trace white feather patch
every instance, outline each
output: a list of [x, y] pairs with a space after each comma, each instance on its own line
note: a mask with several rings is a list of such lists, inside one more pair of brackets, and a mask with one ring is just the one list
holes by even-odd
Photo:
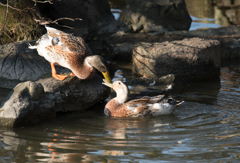
[[155, 103], [154, 105], [153, 103], [149, 109], [153, 112], [152, 113], [153, 116], [162, 115], [167, 115], [172, 113], [174, 108], [174, 106], [169, 104], [170, 103]]
[[127, 110], [128, 110], [134, 113], [137, 113], [137, 111], [136, 107], [127, 106]]

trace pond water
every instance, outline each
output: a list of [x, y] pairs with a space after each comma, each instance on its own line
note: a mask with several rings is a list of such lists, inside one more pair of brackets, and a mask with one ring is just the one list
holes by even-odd
[[[62, 114], [58, 114], [57, 118], [38, 124], [31, 126], [11, 129], [5, 128], [0, 128], [0, 162], [77, 162], [81, 161], [112, 162], [160, 162], [158, 161], [167, 162], [173, 161], [182, 162], [188, 161], [201, 162], [227, 162], [238, 161], [240, 154], [240, 109], [239, 105], [240, 101], [240, 64], [233, 65], [231, 62], [231, 65], [227, 64], [222, 66], [220, 79], [202, 83], [186, 83], [184, 87], [177, 88], [170, 94], [175, 98], [182, 99], [186, 102], [176, 110], [173, 115], [155, 117], [135, 118], [117, 118], [107, 117], [103, 115], [103, 110], [105, 103], [99, 104], [88, 111], [83, 113], [75, 112]], [[131, 76], [130, 65], [126, 65], [120, 64], [114, 80], [120, 80], [127, 82], [131, 80]], [[132, 92], [144, 91], [147, 87], [135, 86], [130, 86]], [[151, 89], [158, 89], [159, 86], [151, 86]]]
[[[77, 112], [58, 114], [57, 118], [37, 124], [31, 126], [15, 128], [0, 128], [0, 162], [75, 162], [161, 162], [238, 162], [240, 155], [240, 84], [240, 61], [232, 61], [228, 62], [224, 61], [221, 68], [221, 76], [217, 79], [213, 81], [197, 83], [186, 83], [180, 86], [176, 85], [170, 93], [174, 98], [183, 100], [186, 102], [176, 110], [173, 115], [153, 117], [137, 118], [117, 118], [107, 117], [103, 115], [103, 111], [105, 103], [98, 104], [87, 111], [83, 113]], [[131, 65], [125, 64], [117, 64], [118, 71], [115, 76], [114, 80], [121, 80], [127, 83], [131, 80]], [[170, 86], [144, 86], [129, 85], [131, 92], [136, 94], [142, 91], [151, 90], [166, 89]], [[8, 91], [1, 89], [0, 98], [3, 100]], [[201, 27], [205, 25], [201, 23]]]

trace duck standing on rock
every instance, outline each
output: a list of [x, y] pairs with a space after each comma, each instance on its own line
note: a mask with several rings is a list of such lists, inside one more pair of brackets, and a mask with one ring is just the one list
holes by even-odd
[[30, 49], [37, 49], [38, 53], [51, 63], [52, 73], [53, 77], [59, 80], [63, 80], [69, 76], [65, 75], [59, 75], [56, 73], [55, 64], [69, 69], [72, 71], [71, 76], [76, 76], [81, 79], [90, 79], [95, 73], [96, 69], [102, 73], [107, 82], [111, 82], [110, 76], [103, 58], [98, 55], [93, 55], [92, 52], [84, 40], [80, 37], [76, 37], [71, 34], [68, 34], [54, 28], [50, 27], [46, 27], [48, 33], [44, 35], [36, 42], [35, 46], [28, 45]]
[[127, 102], [129, 91], [128, 93], [128, 88], [125, 84], [120, 81], [116, 81], [111, 84], [104, 80], [103, 84], [109, 87], [113, 88], [113, 89], [116, 93], [116, 97], [109, 101], [106, 105], [104, 111], [105, 115], [109, 116], [118, 117], [141, 117], [149, 115], [157, 116], [160, 115], [165, 115], [172, 114], [172, 113], [177, 105], [178, 106], [184, 102], [185, 101], [177, 101], [171, 98], [164, 97], [166, 96], [164, 95], [160, 95], [152, 97], [150, 97], [146, 96], [139, 99], [135, 99]]

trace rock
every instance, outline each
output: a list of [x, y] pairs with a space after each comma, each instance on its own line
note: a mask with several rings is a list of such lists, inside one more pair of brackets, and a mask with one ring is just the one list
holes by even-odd
[[238, 11], [240, 3], [240, 1], [238, 0], [233, 1], [229, 0], [218, 0], [214, 6], [214, 14], [217, 25], [218, 24], [224, 25], [239, 24], [240, 22], [239, 16], [240, 16]]
[[[18, 83], [25, 81], [32, 80], [30, 81], [35, 81], [42, 77], [43, 76], [51, 73], [51, 70], [50, 63], [38, 54], [36, 50], [33, 50], [28, 48], [28, 44], [35, 44], [35, 42], [27, 42], [19, 41], [21, 42], [16, 42], [1, 46], [0, 49], [0, 80], [1, 84], [0, 87], [5, 88], [11, 88], [15, 87]], [[58, 73], [59, 72], [65, 72], [70, 71], [62, 67], [58, 66], [56, 68]]]
[[240, 33], [240, 25], [234, 25], [236, 26], [231, 26], [212, 29], [208, 29], [192, 31], [181, 31], [167, 32], [160, 34], [158, 33], [154, 34], [126, 33], [122, 32], [118, 32], [103, 40], [103, 49], [106, 55], [105, 57], [112, 60], [126, 60], [130, 62], [132, 58], [132, 50], [135, 44], [142, 42], [161, 42], [178, 40], [182, 40], [186, 38], [200, 37], [201, 38], [213, 40], [217, 40], [221, 42], [221, 56], [222, 60], [231, 59], [240, 59], [240, 39], [239, 41]]
[[171, 0], [167, 1], [157, 0], [154, 1], [150, 0], [127, 0], [127, 4], [125, 8], [124, 8], [120, 17], [121, 20], [128, 23], [132, 28], [134, 32], [140, 32], [138, 31], [147, 32], [163, 32], [166, 30], [170, 31], [181, 30], [188, 30], [190, 27], [192, 21], [188, 13], [184, 0]]
[[178, 40], [186, 38], [198, 37], [208, 39], [217, 40], [221, 42], [221, 56], [222, 60], [229, 59], [240, 59], [240, 39], [239, 41], [240, 33], [240, 25], [235, 25], [233, 26], [224, 27], [213, 29], [209, 29], [193, 31], [186, 31], [168, 32], [166, 33], [171, 40]]
[[167, 74], [169, 75], [158, 77], [160, 78], [154, 78], [144, 77], [146, 78], [140, 77], [142, 78], [136, 78], [130, 81], [130, 84], [134, 84], [147, 85], [153, 86], [154, 85], [166, 85], [173, 84], [175, 79], [175, 76], [172, 74]]
[[[99, 28], [97, 35], [95, 35], [95, 38], [88, 43], [89, 46], [93, 53], [93, 54], [98, 55], [104, 55], [105, 53], [104, 44], [102, 40], [107, 37], [111, 36], [114, 33], [122, 33], [129, 32], [130, 30], [130, 29], [127, 25], [120, 21], [112, 20], [114, 21], [108, 22], [110, 23], [106, 25]], [[111, 57], [107, 58], [110, 59], [111, 59]]]
[[205, 80], [209, 80], [215, 78], [219, 78], [220, 73], [221, 59], [220, 46], [220, 42], [216, 40], [207, 40], [199, 38], [193, 38], [189, 39], [185, 39], [180, 41], [165, 42], [159, 43], [147, 43], [143, 42], [136, 45], [133, 50], [133, 73], [141, 76], [145, 75], [149, 77], [156, 78], [166, 75], [170, 74], [174, 74], [177, 80], [198, 81]]
[[6, 99], [6, 101], [1, 103], [0, 108], [0, 126], [9, 126], [7, 127], [19, 126], [39, 122], [45, 119], [53, 118], [56, 116], [56, 112], [82, 111], [92, 106], [98, 102], [104, 100], [108, 97], [110, 93], [110, 89], [102, 84], [102, 78], [96, 73], [93, 78], [88, 80], [80, 80], [76, 77], [69, 77], [63, 81], [57, 80], [51, 77], [52, 78], [41, 79], [35, 82], [29, 81], [18, 84], [9, 94]]
[[[7, 127], [22, 125], [28, 123], [32, 123], [37, 122], [43, 119], [47, 119], [55, 117], [55, 114], [54, 103], [49, 99], [45, 96], [41, 96], [41, 100], [35, 102], [36, 98], [36, 96], [30, 91], [33, 91], [31, 87], [34, 85], [35, 89], [42, 89], [41, 88], [41, 86], [33, 82], [28, 81], [26, 82], [18, 84], [12, 91], [11, 91], [6, 99], [6, 101], [1, 104], [0, 109], [0, 126], [9, 126]], [[37, 90], [35, 91], [38, 92]]]
[[112, 34], [119, 32], [121, 33], [122, 32], [129, 32], [130, 30], [129, 26], [127, 26], [124, 22], [115, 20], [112, 21], [108, 23], [110, 24], [107, 24], [101, 27], [98, 31], [98, 35], [104, 35], [109, 34], [109, 37], [111, 33]]
[[107, 24], [109, 23], [107, 22], [114, 20], [114, 16], [112, 14], [110, 10], [110, 6], [108, 2], [108, 0], [88, 0], [80, 1], [66, 0], [63, 0], [59, 1], [54, 1], [53, 4], [45, 3], [44, 4], [38, 3], [38, 7], [40, 11], [44, 17], [47, 17], [53, 20], [57, 20], [57, 19], [65, 17], [72, 18], [79, 18], [83, 20], [79, 21], [80, 20], [72, 21], [65, 19], [67, 20], [62, 20], [58, 21], [60, 25], [64, 25], [69, 26], [76, 28], [87, 28], [89, 32], [90, 31], [96, 32], [100, 26]]
[[141, 34], [137, 33], [137, 34], [121, 32], [118, 32], [103, 40], [103, 49], [106, 55], [105, 58], [112, 60], [117, 60], [128, 61], [130, 62], [132, 58], [132, 51], [135, 44], [141, 42], [158, 42], [160, 37], [160, 36], [144, 34]]
[[144, 32], [149, 33], [157, 32], [156, 33], [156, 34], [161, 33], [169, 31], [162, 26], [160, 26], [147, 22], [149, 23], [145, 23], [143, 26]]

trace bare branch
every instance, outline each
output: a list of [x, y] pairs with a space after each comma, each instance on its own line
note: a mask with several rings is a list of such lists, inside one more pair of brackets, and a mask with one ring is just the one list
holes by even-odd
[[4, 35], [5, 33], [7, 37], [13, 42], [14, 40], [4, 31], [3, 30]]
[[13, 6], [8, 5], [8, 1], [7, 0], [7, 4], [4, 4], [0, 2], [0, 5], [5, 6], [7, 6], [7, 9], [9, 6], [9, 8], [19, 11], [23, 11], [17, 8], [11, 7]]
[[77, 20], [83, 20], [81, 18], [77, 18], [73, 19], [74, 18], [62, 17], [64, 18], [60, 18], [53, 21], [53, 23], [55, 23], [60, 20], [65, 20], [63, 19], [68, 20], [74, 21]]
[[53, 21], [51, 20], [44, 20], [34, 19], [36, 23], [40, 24], [40, 25], [55, 24], [56, 24], [60, 26], [73, 29], [73, 27], [63, 25], [59, 25], [58, 23], [58, 21], [63, 20], [68, 20], [72, 21], [79, 20], [83, 20], [80, 18], [73, 18], [75, 19], [71, 18], [63, 17], [64, 18], [60, 18]]
[[53, 0], [49, 0], [41, 1], [33, 0], [31, 1], [35, 2], [35, 7], [36, 5], [36, 3], [46, 3], [53, 4], [53, 1], [52, 3]]

